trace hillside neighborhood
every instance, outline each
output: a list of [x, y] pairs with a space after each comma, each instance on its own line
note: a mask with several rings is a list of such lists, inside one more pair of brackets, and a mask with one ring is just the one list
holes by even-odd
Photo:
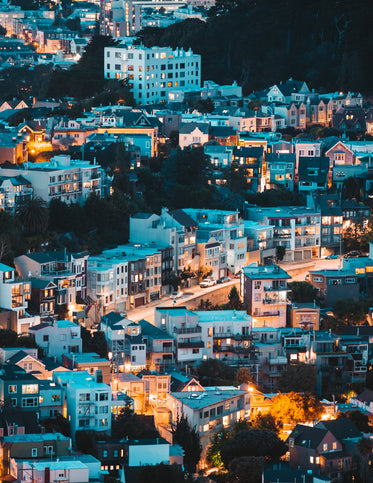
[[[333, 40], [327, 32], [321, 41], [326, 53], [334, 41], [345, 72], [335, 77], [335, 58], [330, 61], [328, 82], [318, 72], [325, 59], [319, 49], [320, 65], [310, 73], [303, 64], [271, 78], [258, 59], [256, 74], [242, 53], [242, 74], [235, 79], [234, 54], [226, 51], [216, 32], [246, 16], [252, 28], [262, 9], [254, 2], [218, 0], [119, 0], [83, 1], [9, 0], [0, 3], [0, 481], [22, 483], [156, 483], [160, 482], [233, 483], [370, 483], [373, 477], [373, 101], [358, 59], [344, 50], [348, 40], [354, 48], [355, 14], [332, 0], [318, 7], [325, 21], [335, 7]], [[289, 27], [286, 66], [290, 58], [298, 27]], [[299, 6], [289, 6], [295, 23]]]

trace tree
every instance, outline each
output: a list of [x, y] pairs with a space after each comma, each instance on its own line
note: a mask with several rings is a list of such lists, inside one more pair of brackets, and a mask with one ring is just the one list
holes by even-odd
[[316, 385], [317, 379], [316, 370], [314, 366], [302, 362], [298, 362], [287, 366], [287, 367], [281, 374], [278, 383], [278, 387], [279, 391], [284, 392], [288, 392], [292, 391], [297, 392], [307, 392], [314, 393], [316, 390]]
[[19, 205], [16, 211], [17, 216], [20, 220], [25, 231], [30, 234], [35, 234], [44, 233], [47, 229], [48, 225], [49, 213], [48, 209], [47, 204], [41, 197], [36, 196], [32, 196]]
[[224, 465], [223, 464], [220, 453], [221, 449], [231, 436], [231, 434], [227, 430], [223, 428], [222, 430], [215, 433], [212, 438], [207, 450], [207, 459], [210, 464], [214, 467], [218, 468]]
[[126, 405], [120, 414], [113, 418], [112, 423], [112, 428], [111, 437], [114, 439], [121, 439], [125, 438], [134, 439], [148, 439], [160, 437], [159, 432], [155, 429], [154, 424], [151, 424], [148, 419], [146, 419], [139, 415], [133, 413], [133, 412], [129, 405]]
[[202, 452], [202, 448], [199, 436], [195, 428], [191, 428], [187, 419], [184, 415], [177, 417], [176, 426], [172, 429], [173, 438], [173, 442], [180, 445], [184, 450], [185, 455], [184, 458], [184, 464], [185, 468], [188, 473], [194, 473]]
[[198, 273], [198, 277], [202, 280], [208, 277], [212, 274], [212, 270], [211, 266], [204, 265], [200, 265]]
[[364, 322], [366, 322], [366, 316], [363, 305], [358, 301], [356, 301], [350, 298], [345, 299], [336, 301], [333, 310], [334, 314], [336, 317], [349, 325], [363, 325]]
[[108, 354], [107, 345], [104, 332], [100, 331], [91, 332], [83, 326], [81, 326], [81, 334], [82, 340], [83, 352], [93, 352], [98, 354], [102, 357], [107, 358]]
[[236, 385], [240, 385], [244, 383], [246, 384], [250, 384], [254, 383], [254, 378], [249, 368], [245, 366], [241, 366], [237, 371], [235, 378]]
[[95, 432], [92, 430], [78, 430], [75, 434], [75, 440], [76, 448], [86, 454], [93, 454], [94, 447], [95, 441]]
[[0, 27], [0, 36], [2, 36], [2, 37], [6, 35], [7, 32], [6, 28], [4, 28], [1, 24]]
[[217, 359], [208, 359], [202, 361], [197, 368], [197, 373], [202, 385], [232, 385], [234, 381], [234, 370], [232, 367]]
[[240, 483], [260, 483], [266, 460], [264, 457], [246, 456], [242, 457], [234, 458], [229, 465], [229, 470], [230, 478], [234, 479], [235, 482]]
[[277, 434], [279, 433], [280, 428], [278, 423], [271, 413], [264, 414], [258, 413], [252, 423], [253, 428], [259, 429], [263, 429], [271, 431]]
[[313, 302], [316, 300], [318, 291], [308, 282], [298, 281], [295, 282], [289, 283], [289, 287], [291, 288], [291, 300], [294, 302], [299, 302], [304, 303], [309, 302]]
[[304, 393], [291, 392], [286, 394], [279, 394], [272, 399], [271, 415], [282, 425], [285, 423], [292, 424], [312, 422], [320, 418], [320, 417], [323, 412], [323, 407], [320, 401], [315, 397], [310, 394]]
[[337, 418], [340, 419], [347, 418], [351, 420], [359, 431], [367, 433], [371, 431], [371, 427], [369, 424], [369, 417], [358, 410], [349, 410], [343, 413], [341, 412], [338, 413]]
[[285, 255], [286, 249], [284, 246], [277, 246], [276, 249], [276, 258], [278, 261], [282, 261]]
[[260, 429], [252, 429], [237, 432], [232, 438], [228, 440], [221, 450], [221, 459], [227, 468], [233, 459], [246, 456], [263, 457], [269, 460], [277, 460], [287, 451], [287, 447], [285, 443], [279, 439], [277, 435], [271, 431]]
[[231, 289], [229, 294], [228, 297], [229, 301], [225, 308], [228, 310], [242, 310], [243, 308], [243, 304], [241, 300], [236, 286], [234, 285]]

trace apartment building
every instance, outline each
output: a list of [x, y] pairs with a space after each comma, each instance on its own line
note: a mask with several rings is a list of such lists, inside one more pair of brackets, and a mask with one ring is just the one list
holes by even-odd
[[2, 131], [0, 134], [0, 165], [6, 163], [10, 163], [16, 165], [22, 163], [27, 162], [28, 158], [27, 143], [27, 137], [25, 133], [19, 132], [16, 130], [12, 130], [10, 131]]
[[[193, 270], [198, 269], [198, 265], [195, 261], [196, 251], [196, 228], [197, 224], [185, 210], [178, 210], [170, 211], [166, 208], [163, 208], [160, 215], [145, 213], [138, 213], [130, 218], [130, 241], [133, 243], [154, 243], [173, 248], [173, 265], [170, 267], [171, 260], [168, 254], [167, 259], [167, 268], [177, 271], [181, 271], [189, 266]], [[162, 258], [162, 270], [164, 269]]]
[[64, 387], [65, 401], [65, 412], [64, 416], [69, 420], [72, 439], [75, 441], [75, 433], [79, 430], [91, 430], [100, 433], [110, 434], [111, 424], [111, 406], [112, 398], [110, 386], [103, 383], [98, 373], [95, 378], [86, 371], [69, 371], [54, 373], [53, 380], [60, 386]]
[[277, 265], [261, 266], [257, 263], [253, 263], [243, 269], [241, 276], [241, 293], [243, 297], [244, 303], [251, 307], [251, 312], [253, 319], [253, 327], [257, 327], [268, 326], [276, 328], [286, 327], [286, 321], [287, 293], [291, 290], [288, 288], [287, 281], [292, 278], [282, 268]]
[[320, 257], [320, 228], [321, 220], [320, 211], [306, 207], [298, 207], [268, 208], [245, 204], [245, 218], [251, 220], [267, 225], [274, 225], [273, 238], [273, 246], [277, 247], [281, 246], [285, 248], [284, 261], [309, 260]]
[[31, 293], [31, 283], [24, 278], [18, 277], [14, 268], [8, 266], [0, 263], [0, 308], [6, 312], [9, 311], [9, 322], [6, 328], [10, 328], [19, 334], [23, 333], [27, 333], [28, 328], [39, 323], [41, 318], [37, 316], [29, 316], [27, 312], [28, 304]]
[[174, 338], [169, 334], [151, 324], [145, 320], [141, 320], [137, 323], [141, 326], [141, 334], [143, 339], [146, 344], [146, 366], [148, 370], [162, 372], [173, 366], [175, 363], [175, 358], [174, 353], [175, 349], [174, 344]]
[[0, 367], [0, 398], [6, 406], [19, 410], [31, 412], [39, 412], [39, 381], [36, 377], [14, 364], [2, 364]]
[[[221, 243], [222, 252], [222, 258], [226, 254], [226, 267], [234, 274], [238, 273], [246, 264], [247, 243], [247, 239], [244, 233], [244, 222], [239, 218], [239, 213], [230, 211], [187, 208], [182, 210], [198, 224], [197, 232], [198, 240], [203, 239], [207, 241], [213, 238], [217, 241]], [[224, 269], [223, 263], [225, 260], [219, 260]]]
[[51, 323], [44, 322], [29, 328], [29, 334], [34, 337], [36, 343], [43, 351], [46, 357], [55, 358], [61, 361], [64, 354], [81, 353], [82, 349], [81, 326], [68, 320], [52, 320], [54, 321]]
[[111, 371], [111, 363], [108, 359], [101, 357], [98, 353], [93, 353], [83, 352], [85, 353], [71, 354], [62, 356], [62, 361], [65, 368], [73, 370], [88, 371], [90, 375], [95, 376], [98, 371], [100, 371], [104, 384], [111, 384], [112, 369]]
[[266, 189], [275, 189], [279, 187], [285, 188], [291, 191], [294, 189], [295, 167], [295, 154], [291, 153], [266, 153], [265, 161], [266, 163]]
[[167, 101], [169, 92], [180, 86], [186, 90], [199, 89], [201, 81], [201, 56], [193, 53], [190, 49], [186, 51], [179, 49], [173, 50], [169, 47], [154, 47], [150, 48], [121, 45], [116, 47], [106, 47], [104, 54], [104, 77], [110, 79], [120, 79], [127, 80], [128, 84], [132, 91], [135, 101], [139, 104], [155, 104]]
[[111, 2], [111, 7], [113, 30], [111, 33], [113, 37], [128, 37], [135, 34], [141, 30], [141, 5], [130, 0], [119, 0]]
[[0, 177], [0, 210], [6, 210], [4, 211], [14, 212], [20, 204], [24, 202], [32, 196], [33, 192], [32, 186], [30, 182], [23, 177], [24, 176], [19, 175], [14, 177]]
[[245, 147], [240, 145], [233, 148], [232, 161], [232, 166], [236, 169], [240, 168], [244, 176], [246, 183], [246, 189], [255, 192], [261, 192], [264, 190], [265, 182], [264, 162], [263, 153], [263, 148], [259, 147]]
[[[189, 310], [185, 307], [155, 307], [154, 322], [155, 326], [173, 336], [175, 340], [175, 352], [177, 361], [180, 365], [190, 362], [202, 361], [204, 355], [208, 356], [206, 350], [207, 342], [202, 339], [202, 329], [199, 323], [199, 319], [197, 314]], [[212, 346], [212, 337], [209, 344]]]
[[346, 298], [347, 293], [348, 297], [358, 301], [360, 294], [360, 286], [358, 276], [354, 269], [345, 269], [335, 269], [313, 270], [309, 272], [310, 276], [309, 281], [318, 291], [319, 298], [329, 307], [334, 305], [337, 300], [342, 300]]
[[67, 155], [55, 155], [49, 162], [35, 163], [30, 163], [18, 165], [11, 168], [0, 167], [0, 177], [13, 177], [22, 176], [31, 184], [34, 194], [40, 197], [49, 203], [54, 198], [66, 203], [84, 203], [91, 193], [101, 196], [104, 179], [104, 173], [100, 166], [96, 164], [91, 165], [89, 161], [73, 160]]
[[[40, 279], [53, 283], [54, 310], [58, 312], [62, 306], [67, 305], [69, 310], [69, 317], [72, 318], [81, 312], [82, 306], [77, 303], [77, 298], [85, 299], [87, 295], [87, 270], [88, 252], [75, 253], [52, 251], [36, 252], [29, 253], [16, 257], [14, 261], [17, 270], [23, 277]], [[48, 300], [44, 301], [49, 303], [52, 298], [49, 291], [52, 287], [44, 290], [48, 290], [48, 294], [44, 294]]]
[[223, 244], [212, 237], [207, 240], [205, 238], [209, 233], [197, 232], [197, 255], [199, 258], [199, 262], [200, 266], [205, 266], [211, 268], [211, 273], [210, 278], [217, 280], [227, 275], [227, 254], [224, 249]]
[[258, 261], [262, 264], [270, 263], [276, 258], [276, 252], [273, 241], [274, 225], [266, 225], [249, 220], [243, 220], [244, 226], [244, 232], [247, 238], [247, 247], [248, 251], [247, 258], [247, 263], [251, 263], [253, 261]]

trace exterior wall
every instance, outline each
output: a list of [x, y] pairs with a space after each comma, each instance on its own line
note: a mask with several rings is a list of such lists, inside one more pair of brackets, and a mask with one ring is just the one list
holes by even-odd
[[128, 466], [158, 465], [162, 463], [169, 464], [169, 444], [159, 443], [160, 444], [146, 445], [138, 445], [136, 444], [128, 446]]
[[293, 307], [291, 310], [291, 327], [303, 327], [307, 324], [312, 324], [313, 330], [319, 330], [320, 312], [319, 308], [299, 308]]
[[152, 104], [166, 101], [168, 97], [168, 92], [179, 86], [188, 89], [199, 88], [201, 80], [200, 73], [201, 57], [190, 50], [186, 52], [179, 49], [174, 51], [170, 48], [153, 47], [149, 49], [143, 48], [136, 48], [110, 47], [105, 49], [104, 66], [104, 77], [112, 79], [127, 79], [132, 90], [135, 101], [139, 104]]
[[[39, 329], [35, 330], [31, 327], [30, 334], [34, 336], [35, 340], [38, 345], [45, 353], [47, 357], [54, 357], [62, 361], [62, 354], [78, 353], [82, 352], [81, 326], [67, 321], [60, 321], [52, 325]], [[67, 327], [58, 327], [62, 322], [66, 322]]]

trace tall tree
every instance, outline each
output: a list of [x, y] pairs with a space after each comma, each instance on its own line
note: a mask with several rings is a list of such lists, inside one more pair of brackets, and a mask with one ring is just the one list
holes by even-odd
[[316, 382], [317, 378], [316, 371], [315, 367], [309, 364], [299, 362], [294, 364], [288, 365], [286, 369], [281, 373], [278, 383], [278, 387], [279, 391], [284, 392], [288, 392], [292, 391], [297, 392], [306, 392], [315, 393], [316, 389]]
[[173, 442], [179, 444], [184, 450], [185, 455], [184, 458], [184, 465], [187, 472], [191, 474], [195, 472], [198, 463], [202, 452], [202, 448], [199, 436], [195, 428], [191, 428], [187, 418], [183, 415], [177, 418], [176, 425], [172, 430], [173, 438]]
[[22, 203], [18, 207], [16, 213], [22, 224], [25, 231], [30, 234], [37, 234], [42, 233], [46, 231], [48, 226], [49, 212], [47, 204], [41, 197], [37, 196], [32, 196], [31, 198], [27, 199]]
[[312, 422], [319, 418], [323, 412], [323, 407], [320, 401], [315, 397], [310, 394], [291, 392], [286, 394], [279, 394], [272, 399], [271, 413], [274, 417], [281, 425], [285, 423], [292, 424]]

